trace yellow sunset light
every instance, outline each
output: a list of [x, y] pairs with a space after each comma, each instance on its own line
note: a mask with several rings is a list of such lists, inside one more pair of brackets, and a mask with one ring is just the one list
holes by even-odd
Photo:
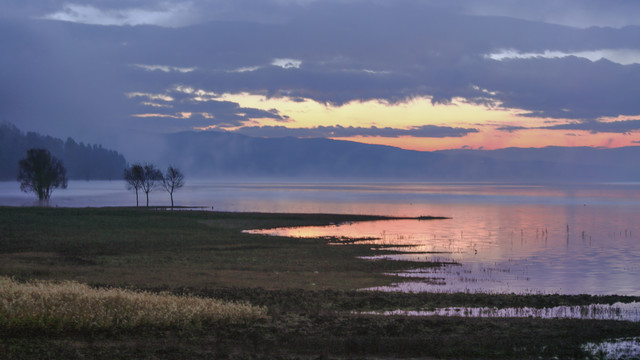
[[[239, 94], [223, 94], [219, 100], [233, 101], [244, 107], [258, 108], [263, 110], [278, 109], [281, 114], [289, 116], [291, 120], [286, 126], [293, 128], [335, 125], [361, 127], [377, 126], [382, 127], [405, 128], [427, 125], [435, 125], [461, 127], [469, 127], [479, 123], [513, 121], [513, 117], [517, 115], [518, 111], [501, 109], [491, 109], [485, 106], [466, 103], [458, 99], [447, 105], [433, 105], [429, 97], [414, 98], [407, 101], [393, 104], [375, 100], [361, 101], [353, 101], [341, 106], [325, 105], [309, 99], [299, 102], [293, 101], [287, 98], [268, 98], [262, 95], [241, 93]], [[277, 121], [264, 119], [260, 125], [272, 125]]]

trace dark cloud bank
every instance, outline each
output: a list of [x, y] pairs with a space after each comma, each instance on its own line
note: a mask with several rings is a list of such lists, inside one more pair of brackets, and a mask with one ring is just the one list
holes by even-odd
[[479, 132], [477, 129], [458, 128], [452, 127], [428, 125], [421, 126], [408, 129], [399, 129], [387, 127], [383, 128], [373, 126], [371, 127], [344, 127], [339, 125], [337, 126], [319, 126], [312, 128], [289, 128], [282, 126], [248, 126], [242, 128], [235, 132], [247, 135], [261, 137], [287, 137], [310, 138], [334, 138], [360, 136], [367, 137], [389, 137], [394, 138], [404, 136], [410, 136], [436, 138], [449, 137], [461, 137], [471, 133]]
[[[604, 116], [640, 115], [640, 64], [622, 64], [609, 59], [594, 61], [577, 56], [516, 58], [497, 60], [488, 55], [507, 49], [519, 54], [553, 51], [569, 54], [606, 49], [640, 50], [640, 29], [627, 14], [635, 9], [629, 3], [590, 1], [581, 17], [582, 27], [565, 26], [548, 11], [528, 11], [493, 0], [483, 8], [470, 1], [455, 1], [444, 7], [441, 2], [300, 1], [296, 2], [245, 1], [184, 3], [182, 7], [149, 1], [123, 2], [96, 1], [93, 6], [101, 11], [95, 18], [114, 16], [134, 19], [137, 13], [127, 11], [134, 8], [152, 14], [161, 26], [105, 26], [46, 20], [60, 13], [73, 14], [66, 2], [19, 2], [11, 0], [0, 6], [4, 13], [0, 20], [0, 120], [13, 122], [23, 130], [34, 130], [64, 138], [68, 136], [117, 148], [133, 160], [143, 159], [166, 141], [157, 134], [176, 132], [198, 126], [239, 126], [252, 119], [268, 118], [287, 123], [287, 114], [248, 108], [217, 98], [222, 93], [246, 92], [274, 97], [304, 98], [338, 106], [350, 101], [378, 100], [393, 103], [424, 96], [441, 105], [456, 97], [474, 103], [523, 109], [532, 116], [577, 120], [575, 125], [558, 125], [550, 129], [625, 132], [637, 129], [637, 120], [604, 125], [597, 120]], [[332, 133], [368, 136], [458, 137], [478, 130], [429, 126], [410, 129], [338, 127], [320, 124], [315, 128], [285, 131], [278, 127], [247, 127], [242, 132], [257, 136], [327, 136]], [[607, 17], [607, 25], [620, 23], [619, 27], [586, 27], [599, 11]], [[136, 117], [131, 115], [152, 113], [158, 116]], [[558, 10], [568, 14], [569, 4]]]

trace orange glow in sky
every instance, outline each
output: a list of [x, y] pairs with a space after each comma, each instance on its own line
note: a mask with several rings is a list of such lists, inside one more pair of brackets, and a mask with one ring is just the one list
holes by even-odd
[[[251, 107], [265, 110], [277, 108], [280, 113], [291, 117], [293, 121], [285, 125], [292, 128], [336, 125], [362, 127], [376, 126], [381, 127], [406, 128], [411, 126], [434, 125], [461, 127], [472, 127], [476, 124], [483, 124], [492, 122], [503, 124], [512, 122], [515, 115], [522, 112], [500, 109], [492, 109], [455, 100], [452, 105], [432, 105], [430, 98], [416, 98], [403, 103], [391, 104], [378, 101], [357, 102], [351, 102], [338, 107], [319, 103], [312, 100], [307, 100], [303, 102], [295, 102], [285, 98], [267, 98], [261, 95], [239, 94], [223, 94], [220, 99], [239, 103], [242, 107]], [[275, 120], [260, 121], [261, 125], [283, 125]]]
[[638, 136], [627, 136], [619, 134], [610, 134], [606, 133], [594, 134], [584, 131], [534, 130], [529, 130], [514, 134], [496, 130], [490, 129], [476, 134], [470, 134], [461, 138], [427, 138], [405, 137], [392, 138], [372, 137], [335, 138], [341, 140], [355, 141], [363, 143], [393, 146], [409, 150], [428, 151], [433, 151], [447, 149], [457, 149], [465, 147], [476, 149], [497, 149], [511, 147], [519, 147], [524, 148], [554, 146], [616, 147], [637, 145]]
[[[289, 128], [311, 128], [319, 126], [368, 127], [407, 129], [427, 125], [477, 129], [479, 131], [460, 137], [414, 137], [410, 136], [394, 137], [359, 136], [333, 138], [371, 144], [387, 145], [412, 150], [428, 151], [468, 147], [473, 148], [493, 149], [511, 147], [580, 146], [605, 147], [615, 147], [635, 145], [640, 141], [640, 133], [592, 133], [587, 131], [536, 129], [536, 128], [572, 122], [571, 120], [535, 118], [522, 116], [526, 111], [472, 104], [456, 98], [451, 104], [432, 104], [430, 98], [426, 97], [413, 99], [406, 102], [391, 104], [378, 101], [351, 102], [338, 107], [309, 100], [298, 102], [285, 98], [270, 98], [260, 95], [242, 93], [238, 94], [224, 94], [217, 100], [236, 101], [240, 106], [266, 110], [277, 109], [281, 115], [289, 116], [289, 120], [285, 122], [272, 119], [256, 119], [244, 126], [285, 126]], [[520, 126], [530, 128], [511, 132], [498, 129], [507, 126]], [[607, 121], [622, 120], [618, 118]]]

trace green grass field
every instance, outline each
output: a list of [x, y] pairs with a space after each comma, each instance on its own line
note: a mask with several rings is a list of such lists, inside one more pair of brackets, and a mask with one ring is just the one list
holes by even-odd
[[[137, 307], [154, 302], [205, 301], [221, 300], [225, 304], [243, 304], [259, 310], [256, 316], [240, 321], [213, 321], [198, 312], [186, 321], [143, 321], [126, 323], [109, 320], [102, 326], [79, 326], [70, 315], [84, 316], [90, 306], [77, 306], [65, 312], [64, 322], [50, 314], [27, 313], [26, 307], [8, 297], [4, 299], [0, 322], [0, 359], [137, 359], [364, 358], [585, 358], [579, 345], [600, 340], [640, 335], [640, 324], [618, 321], [539, 319], [484, 319], [363, 315], [359, 312], [404, 309], [428, 309], [451, 306], [540, 307], [638, 301], [638, 298], [543, 295], [437, 294], [397, 294], [357, 291], [361, 288], [387, 284], [397, 279], [382, 274], [412, 267], [411, 263], [388, 261], [366, 261], [355, 258], [373, 254], [368, 245], [332, 246], [324, 239], [295, 239], [245, 234], [240, 230], [267, 227], [316, 225], [347, 221], [373, 220], [377, 217], [336, 215], [231, 213], [120, 208], [57, 209], [0, 207], [0, 276], [17, 288], [31, 286], [35, 279], [48, 286], [73, 283], [80, 291], [59, 299], [84, 299], [80, 294], [98, 294], [125, 293]], [[45, 297], [28, 293], [32, 302]], [[81, 301], [96, 302], [97, 295]], [[184, 307], [188, 305], [162, 305]]]
[[55, 209], [33, 208], [0, 208], [1, 259], [0, 274], [19, 278], [60, 279], [75, 280], [92, 284], [141, 287], [245, 287], [323, 289], [354, 289], [386, 283], [391, 280], [381, 275], [381, 271], [392, 271], [408, 265], [392, 261], [374, 263], [353, 258], [371, 252], [368, 246], [352, 246], [346, 247], [326, 246], [326, 241], [313, 239], [294, 239], [242, 234], [243, 229], [279, 226], [291, 226], [372, 219], [376, 217], [322, 215], [282, 215], [124, 209]]

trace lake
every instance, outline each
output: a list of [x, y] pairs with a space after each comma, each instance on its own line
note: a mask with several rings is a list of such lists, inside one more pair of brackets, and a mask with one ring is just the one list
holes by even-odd
[[[456, 291], [508, 293], [615, 294], [640, 296], [640, 183], [612, 184], [553, 184], [471, 183], [321, 183], [305, 182], [293, 183], [276, 181], [252, 182], [243, 181], [213, 182], [187, 179], [187, 185], [174, 194], [176, 205], [227, 211], [290, 212], [362, 214], [413, 217], [430, 215], [451, 217], [446, 220], [400, 220], [354, 223], [329, 226], [260, 231], [265, 234], [312, 237], [333, 236], [366, 239], [359, 241], [373, 244], [384, 244], [403, 252], [395, 255], [382, 254], [370, 259], [385, 258], [411, 260], [417, 264], [411, 271], [396, 274], [398, 283], [381, 289], [389, 291]], [[127, 191], [123, 181], [69, 181], [69, 189], [54, 191], [50, 205], [68, 207], [105, 206], [135, 206], [135, 193]], [[17, 182], [1, 182], [0, 187], [0, 205], [25, 206], [37, 204], [32, 195], [21, 193]], [[166, 206], [170, 203], [168, 194], [160, 189], [150, 193], [150, 206]], [[449, 264], [436, 270], [419, 266], [424, 261], [438, 261]], [[144, 193], [139, 195], [141, 204], [145, 203]]]

